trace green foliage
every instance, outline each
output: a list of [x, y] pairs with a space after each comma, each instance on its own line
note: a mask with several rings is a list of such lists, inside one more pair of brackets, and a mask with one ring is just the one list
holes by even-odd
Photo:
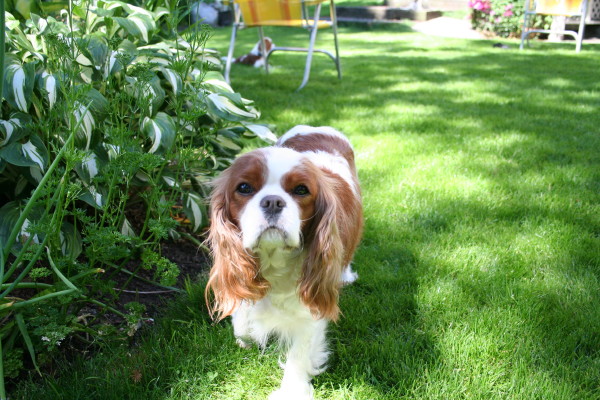
[[[510, 0], [469, 0], [469, 7], [472, 9], [471, 18], [473, 28], [485, 32], [489, 32], [501, 37], [516, 37], [520, 36], [522, 28], [524, 15], [524, 7], [523, 2]], [[551, 17], [537, 16], [533, 16], [533, 26], [543, 27], [546, 28], [551, 21]]]
[[[101, 341], [102, 314], [109, 311], [120, 316], [129, 325], [128, 333], [136, 331], [143, 311], [134, 307], [124, 314], [91, 296], [118, 295], [112, 280], [100, 277], [125, 271], [122, 265], [143, 255], [143, 266], [152, 270], [155, 278], [163, 286], [173, 285], [179, 273], [178, 267], [160, 255], [160, 241], [179, 237], [179, 231], [199, 232], [206, 224], [206, 181], [227, 165], [248, 140], [260, 135], [267, 139], [274, 135], [266, 128], [250, 123], [260, 116], [257, 110], [222, 80], [218, 53], [204, 48], [212, 32], [199, 26], [178, 35], [178, 12], [157, 6], [151, 10], [118, 1], [69, 2], [69, 10], [42, 17], [31, 12], [26, 22], [6, 13], [7, 55], [4, 63], [3, 96], [0, 112], [0, 310], [2, 355], [14, 357], [19, 346], [26, 348], [35, 365], [35, 353], [43, 349], [56, 350], [68, 336], [93, 344]], [[102, 310], [98, 315], [88, 318], [83, 311], [91, 302]]]

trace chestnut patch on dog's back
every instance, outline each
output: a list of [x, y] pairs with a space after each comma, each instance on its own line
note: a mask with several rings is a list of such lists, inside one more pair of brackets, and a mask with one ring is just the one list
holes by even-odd
[[311, 133], [309, 134], [299, 134], [291, 137], [281, 144], [281, 147], [285, 147], [290, 148], [299, 152], [316, 152], [321, 151], [329, 153], [333, 155], [339, 155], [345, 158], [352, 171], [355, 172], [354, 161], [354, 154], [352, 148], [349, 143], [341, 138], [332, 135], [319, 133]]

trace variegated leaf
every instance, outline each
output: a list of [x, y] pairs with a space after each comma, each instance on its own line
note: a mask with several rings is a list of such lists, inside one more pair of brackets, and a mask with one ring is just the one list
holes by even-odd
[[17, 202], [11, 201], [0, 207], [0, 243], [6, 243], [11, 233], [13, 228], [16, 224], [20, 216], [21, 212], [21, 208]]
[[212, 93], [207, 96], [207, 104], [209, 111], [216, 116], [226, 120], [235, 122], [244, 121], [250, 119], [255, 119], [259, 117], [258, 111], [247, 109], [243, 103], [243, 99], [236, 93]]
[[109, 160], [111, 161], [117, 159], [118, 157], [121, 153], [121, 149], [119, 146], [111, 144], [103, 143], [103, 146], [108, 155]]
[[211, 91], [217, 93], [234, 93], [234, 91], [231, 87], [225, 80], [222, 74], [216, 71], [208, 71], [204, 76], [202, 82], [202, 86]]
[[85, 202], [91, 206], [95, 208], [100, 209], [105, 205], [105, 199], [103, 195], [99, 192], [97, 190], [94, 186], [89, 186], [84, 189], [79, 197], [81, 200]]
[[91, 142], [92, 134], [93, 130], [95, 126], [95, 120], [90, 110], [90, 107], [83, 104], [78, 101], [74, 103], [75, 110], [74, 108], [73, 113], [75, 120], [75, 126], [78, 126], [78, 138], [82, 135], [85, 142], [84, 150], [88, 150]]
[[63, 222], [59, 235], [60, 239], [61, 250], [63, 255], [73, 259], [77, 258], [81, 254], [82, 250], [82, 239], [79, 231], [75, 229], [73, 225], [67, 222]]
[[76, 164], [75, 169], [80, 178], [88, 184], [92, 181], [94, 177], [98, 175], [100, 167], [99, 163], [100, 161], [94, 152], [89, 151], [83, 158], [82, 161]]
[[24, 167], [38, 167], [42, 171], [44, 171], [48, 164], [49, 157], [48, 152], [42, 140], [35, 135], [30, 135], [29, 140], [25, 143], [21, 143], [18, 141], [11, 143], [0, 149], [0, 158], [2, 158], [11, 164]]
[[175, 71], [169, 68], [163, 68], [160, 69], [166, 79], [169, 83], [172, 88], [174, 94], [177, 95], [180, 93], [183, 87], [183, 82], [181, 76]]
[[205, 205], [204, 199], [196, 193], [189, 192], [185, 199], [185, 204], [184, 211], [186, 215], [191, 222], [193, 231], [196, 232], [202, 227], [204, 219], [203, 217], [204, 213]]
[[137, 78], [126, 76], [125, 78], [129, 84], [126, 88], [133, 95], [139, 98], [143, 101], [147, 101], [150, 100], [148, 113], [153, 114], [161, 107], [164, 102], [166, 94], [160, 83], [160, 79], [155, 75], [149, 82], [140, 83]]
[[34, 86], [35, 70], [35, 65], [32, 63], [26, 63], [22, 64], [17, 60], [8, 56], [5, 64], [4, 85], [3, 89], [4, 97], [12, 107], [26, 113], [27, 114]]
[[156, 26], [154, 22], [151, 17], [138, 13], [127, 16], [127, 18], [119, 17], [113, 17], [114, 21], [115, 21], [129, 34], [133, 36], [141, 39], [148, 44], [149, 40], [149, 32], [156, 29]]
[[175, 138], [176, 132], [176, 127], [172, 118], [168, 115], [160, 111], [156, 116], [152, 118], [146, 117], [142, 123], [142, 131], [152, 140], [152, 145], [148, 152], [151, 153], [163, 153], [171, 148]]
[[130, 223], [127, 218], [124, 218], [124, 220], [121, 229], [121, 234], [124, 234], [122, 235], [130, 237], [134, 237], [136, 236], [135, 232], [132, 227]]
[[244, 124], [245, 127], [255, 135], [261, 139], [269, 143], [274, 143], [278, 140], [276, 136], [266, 125], [250, 124]]
[[57, 78], [45, 71], [41, 75], [38, 84], [40, 88], [43, 93], [45, 98], [48, 102], [49, 108], [52, 109], [56, 103], [58, 95], [59, 90], [58, 82]]
[[15, 130], [21, 127], [21, 123], [19, 119], [15, 118], [11, 118], [9, 121], [4, 120], [0, 120], [0, 147], [6, 145], [10, 140]]
[[25, 158], [30, 160], [34, 163], [43, 171], [45, 164], [44, 166], [43, 152], [30, 141], [22, 144], [22, 153]]

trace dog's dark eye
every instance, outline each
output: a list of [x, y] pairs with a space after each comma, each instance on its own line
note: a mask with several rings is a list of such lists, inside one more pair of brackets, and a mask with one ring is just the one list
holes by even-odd
[[309, 188], [308, 190], [307, 186], [301, 184], [295, 187], [292, 192], [294, 195], [303, 196], [309, 195], [310, 193]]
[[253, 193], [254, 191], [254, 189], [250, 184], [246, 183], [242, 183], [238, 185], [236, 189], [237, 192], [243, 195], [249, 195]]

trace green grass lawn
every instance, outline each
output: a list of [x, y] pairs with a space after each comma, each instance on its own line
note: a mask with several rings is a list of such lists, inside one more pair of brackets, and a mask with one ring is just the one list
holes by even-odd
[[[405, 24], [366, 29], [355, 26], [341, 28], [344, 79], [339, 83], [329, 60], [317, 54], [310, 83], [300, 93], [293, 92], [302, 79], [303, 57], [278, 53], [272, 57], [273, 71], [267, 78], [261, 70], [235, 65], [231, 84], [262, 110], [262, 122], [272, 124], [280, 134], [296, 124], [331, 125], [345, 132], [354, 144], [363, 191], [366, 222], [364, 238], [354, 260], [361, 279], [344, 290], [341, 300], [344, 316], [329, 332], [332, 353], [329, 369], [314, 380], [317, 399], [600, 399], [600, 46], [584, 44], [581, 54], [574, 53], [574, 44], [533, 43], [531, 50], [520, 52], [516, 41], [504, 41], [511, 50], [492, 48], [493, 42], [435, 38], [411, 32]], [[62, 366], [57, 378], [46, 376], [42, 386], [23, 382], [11, 399], [264, 399], [281, 380], [277, 350], [241, 350], [235, 344], [229, 322], [211, 325], [203, 305], [203, 284], [189, 287], [189, 295], [168, 306], [165, 314], [135, 347], [107, 349], [91, 360]], [[211, 43], [225, 53], [230, 30], [217, 30]], [[238, 55], [250, 49], [257, 37], [251, 32], [242, 32]], [[270, 31], [276, 44], [286, 45], [287, 31]]]

